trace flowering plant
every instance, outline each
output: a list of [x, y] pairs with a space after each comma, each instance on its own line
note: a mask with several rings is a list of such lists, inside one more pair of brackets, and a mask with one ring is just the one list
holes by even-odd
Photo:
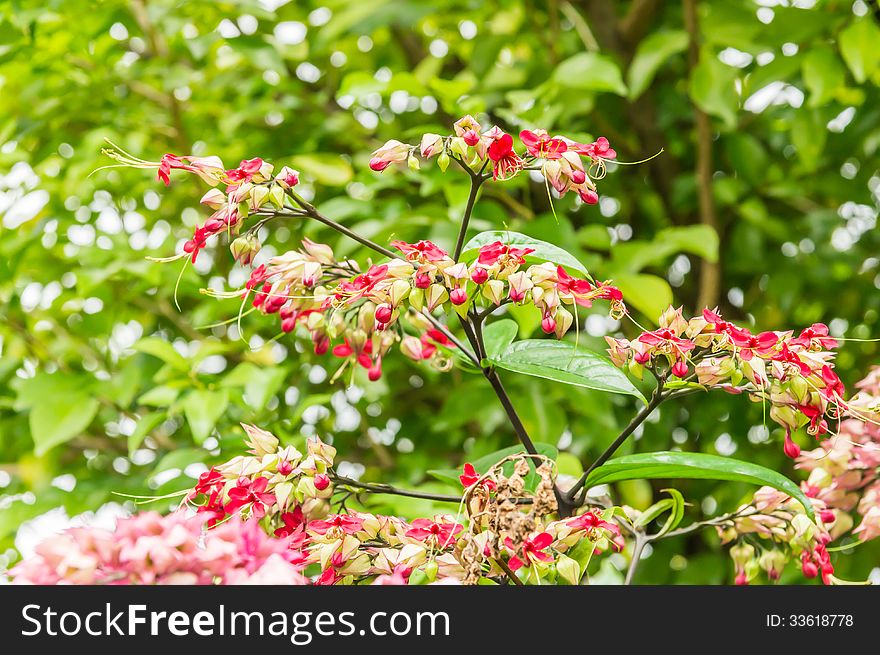
[[[336, 449], [315, 436], [300, 449], [257, 427], [244, 425], [249, 451], [203, 473], [194, 487], [181, 492], [179, 509], [166, 517], [146, 513], [121, 522], [115, 533], [80, 528], [48, 542], [11, 572], [17, 582], [149, 582], [224, 583], [282, 581], [294, 584], [582, 584], [594, 555], [627, 550], [631, 582], [646, 544], [712, 526], [730, 543], [738, 583], [748, 583], [762, 570], [775, 581], [788, 560], [799, 561], [804, 576], [837, 583], [829, 543], [850, 533], [862, 542], [880, 535], [877, 429], [880, 395], [874, 371], [851, 399], [834, 369], [838, 341], [825, 325], [755, 333], [723, 318], [715, 307], [688, 318], [673, 306], [633, 340], [607, 337], [609, 356], [587, 350], [578, 340], [579, 314], [597, 303], [613, 317], [635, 321], [618, 286], [590, 275], [579, 261], [557, 246], [509, 231], [488, 231], [467, 239], [473, 209], [484, 183], [504, 183], [527, 170], [540, 175], [559, 196], [573, 190], [587, 206], [598, 202], [597, 185], [617, 155], [605, 138], [586, 144], [538, 129], [520, 132], [521, 149], [510, 134], [465, 115], [448, 135], [425, 134], [418, 145], [391, 140], [374, 152], [368, 166], [378, 173], [403, 162], [413, 171], [432, 158], [443, 172], [454, 162], [468, 178], [471, 190], [452, 251], [428, 240], [380, 245], [326, 216], [298, 192], [300, 172], [253, 158], [227, 170], [218, 158], [169, 155], [150, 163], [115, 147], [105, 152], [123, 165], [154, 169], [167, 186], [175, 169], [194, 174], [210, 186], [200, 201], [214, 211], [172, 259], [195, 262], [212, 240], [226, 238], [235, 261], [252, 269], [244, 286], [230, 293], [262, 315], [278, 315], [281, 332], [308, 338], [316, 354], [340, 360], [334, 380], [364, 371], [369, 382], [382, 378], [384, 360], [395, 348], [412, 361], [444, 371], [457, 367], [485, 377], [521, 444], [484, 462], [468, 462], [451, 477], [458, 492], [440, 495], [345, 477], [335, 467]], [[782, 450], [810, 475], [800, 487], [776, 471], [747, 462], [689, 452], [662, 452], [613, 457], [618, 448], [666, 401], [718, 389], [762, 404], [784, 432]], [[556, 460], [532, 440], [501, 379], [502, 370], [634, 397], [643, 404], [617, 438], [578, 476], [561, 475]], [[680, 528], [686, 502], [678, 490], [643, 511], [615, 504], [606, 485], [626, 479], [711, 478], [759, 484], [753, 498], [734, 512]], [[336, 255], [330, 246], [303, 239], [302, 247], [259, 261], [261, 230], [277, 219], [315, 219], [374, 251], [377, 259], [363, 263]], [[449, 514], [408, 518], [348, 510], [346, 500], [361, 493], [396, 494], [451, 504]], [[513, 306], [537, 313], [546, 339], [515, 340], [515, 324], [502, 316]], [[799, 431], [821, 440], [818, 449], [801, 452]], [[648, 528], [661, 518], [662, 526], [652, 534]]]

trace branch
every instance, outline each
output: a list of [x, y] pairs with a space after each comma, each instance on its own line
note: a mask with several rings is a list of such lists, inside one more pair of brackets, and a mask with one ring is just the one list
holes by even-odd
[[523, 586], [524, 584], [515, 574], [510, 568], [508, 564], [500, 556], [494, 560], [499, 566], [503, 570], [510, 581], [519, 586]]
[[574, 496], [577, 491], [581, 491], [575, 503], [582, 504], [587, 490], [585, 484], [590, 473], [603, 464], [612, 456], [627, 439], [667, 397], [663, 395], [663, 379], [659, 377], [657, 386], [648, 404], [640, 410], [607, 449], [588, 467], [580, 478], [567, 492], [568, 500], [574, 500]]
[[459, 157], [453, 156], [453, 159], [469, 174], [471, 181], [471, 185], [469, 195], [460, 228], [453, 256], [454, 261], [458, 261], [462, 251], [466, 234], [479, 189], [483, 182], [488, 179], [482, 174], [488, 162], [488, 158], [484, 163], [480, 171], [476, 173]]
[[[697, 142], [696, 175], [698, 188], [699, 222], [710, 227], [718, 234], [719, 228], [712, 188], [713, 161], [712, 142], [713, 136], [710, 119], [706, 113], [694, 104]], [[717, 305], [721, 284], [721, 273], [719, 264], [703, 259], [701, 261], [697, 307], [712, 307]], [[688, 58], [691, 71], [699, 64], [699, 29], [696, 4], [696, 0], [683, 0], [685, 24], [690, 37]]]
[[359, 481], [354, 479], [339, 475], [333, 471], [329, 471], [329, 476], [333, 481], [346, 486], [365, 490], [372, 493], [383, 494], [396, 495], [408, 497], [461, 504], [461, 496], [438, 494], [398, 488], [391, 485], [380, 483], [368, 483]]
[[[384, 256], [391, 258], [396, 258], [397, 254], [390, 250], [358, 234], [352, 230], [320, 213], [314, 206], [292, 192], [292, 196], [295, 201], [302, 209], [307, 217], [311, 218], [339, 232], [366, 247]], [[280, 211], [269, 210], [259, 212], [259, 214], [283, 217], [298, 217], [298, 214], [287, 213]]]
[[645, 546], [651, 541], [642, 533], [638, 531], [635, 535], [635, 540], [631, 562], [628, 568], [624, 583], [626, 585], [631, 585], [637, 568], [640, 562], [642, 553]]

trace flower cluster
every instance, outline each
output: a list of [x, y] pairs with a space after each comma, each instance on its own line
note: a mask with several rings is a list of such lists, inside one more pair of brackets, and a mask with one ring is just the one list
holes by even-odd
[[40, 542], [34, 555], [22, 561], [10, 571], [14, 584], [21, 584], [307, 584], [301, 565], [294, 563], [295, 554], [284, 541], [270, 537], [254, 522], [248, 523], [236, 517], [206, 532], [203, 518], [178, 512], [163, 516], [154, 512], [144, 512], [119, 521], [114, 531], [90, 527], [74, 528]]
[[[875, 367], [867, 377], [856, 385], [860, 390], [849, 402], [850, 411], [860, 416], [841, 421], [837, 434], [810, 451], [803, 452], [797, 458], [796, 468], [809, 472], [808, 478], [801, 483], [801, 489], [811, 501], [818, 520], [815, 524], [806, 517], [799, 503], [780, 492], [766, 487], [755, 493], [751, 502], [740, 508], [737, 518], [722, 533], [726, 540], [739, 539], [739, 543], [730, 550], [737, 567], [737, 583], [747, 583], [762, 569], [771, 580], [777, 580], [786, 562], [793, 557], [799, 560], [803, 574], [810, 579], [820, 576], [825, 583], [837, 582], [828, 550], [828, 543], [849, 534], [863, 543], [880, 536], [880, 427], [873, 417], [880, 406], [880, 368]], [[747, 538], [753, 534], [763, 542], [750, 543]], [[769, 541], [772, 547], [763, 547]]]
[[429, 241], [391, 243], [403, 256], [373, 265], [362, 273], [356, 262], [335, 260], [331, 247], [304, 240], [302, 249], [283, 253], [252, 270], [244, 295], [253, 294], [252, 305], [265, 314], [278, 314], [283, 332], [292, 332], [299, 323], [309, 332], [317, 354], [329, 352], [351, 364], [363, 366], [372, 381], [381, 377], [383, 356], [398, 341], [403, 354], [416, 361], [428, 360], [443, 370], [451, 364], [447, 355], [454, 346], [446, 334], [431, 324], [425, 315], [440, 310], [465, 315], [473, 309], [491, 310], [505, 304], [532, 305], [541, 312], [541, 327], [547, 333], [562, 338], [573, 324], [576, 307], [590, 307], [596, 299], [610, 302], [612, 316], [622, 316], [626, 310], [621, 292], [608, 282], [598, 282], [570, 275], [563, 267], [547, 262], [526, 266], [526, 259], [534, 250], [497, 242], [480, 247], [470, 262], [455, 262], [446, 251]]
[[209, 528], [236, 516], [246, 519], [282, 515], [292, 508], [299, 508], [299, 512], [307, 516], [320, 516], [328, 511], [327, 499], [333, 494], [333, 487], [327, 472], [333, 464], [336, 450], [316, 437], [308, 440], [306, 455], [292, 446], [281, 446], [276, 436], [255, 426], [242, 425], [250, 440], [246, 442], [249, 448], [248, 454], [236, 457], [203, 473], [184, 499], [185, 505], [206, 516]]
[[468, 520], [460, 522], [454, 516], [440, 515], [407, 521], [397, 517], [345, 510], [340, 503], [332, 514], [332, 465], [335, 449], [317, 439], [309, 440], [305, 456], [291, 446], [281, 447], [276, 437], [258, 428], [247, 426], [249, 452], [205, 472], [186, 494], [179, 510], [166, 517], [147, 512], [119, 522], [115, 532], [89, 528], [75, 528], [39, 544], [36, 555], [23, 561], [10, 572], [15, 582], [45, 584], [213, 584], [409, 584], [454, 583], [474, 584], [481, 579], [500, 580], [513, 574], [522, 583], [580, 582], [592, 553], [621, 546], [619, 529], [606, 511], [590, 509], [572, 518], [550, 520], [556, 508], [551, 462], [544, 462], [535, 471], [540, 481], [533, 490], [525, 485], [531, 470], [527, 456], [510, 456], [482, 475], [466, 464], [461, 479]]
[[596, 204], [599, 198], [595, 182], [605, 176], [607, 161], [616, 159], [617, 155], [604, 136], [591, 143], [581, 143], [564, 136], [551, 136], [543, 129], [521, 131], [519, 136], [524, 147], [521, 154], [516, 152], [512, 136], [495, 125], [485, 130], [473, 116], [466, 115], [454, 123], [452, 135], [429, 133], [423, 135], [419, 145], [412, 145], [391, 139], [374, 152], [369, 163], [371, 169], [380, 172], [392, 164], [405, 162], [414, 170], [420, 167], [418, 154], [425, 159], [437, 157], [438, 165], [445, 171], [452, 157], [472, 170], [482, 171], [491, 166], [493, 180], [509, 180], [524, 170], [540, 170], [547, 181], [561, 196], [573, 190], [585, 204]]
[[769, 404], [769, 416], [786, 430], [784, 452], [793, 459], [800, 454], [800, 448], [792, 439], [792, 432], [805, 425], [809, 434], [819, 437], [830, 432], [829, 421], [835, 421], [852, 411], [844, 398], [846, 390], [834, 370], [834, 349], [838, 344], [824, 324], [815, 324], [796, 334], [792, 331], [767, 331], [755, 334], [724, 319], [716, 311], [705, 309], [700, 316], [685, 320], [680, 309], [670, 307], [660, 318], [658, 329], [644, 332], [632, 341], [607, 337], [611, 359], [640, 378], [645, 368], [708, 388], [720, 388], [732, 393], [747, 393], [753, 400]]

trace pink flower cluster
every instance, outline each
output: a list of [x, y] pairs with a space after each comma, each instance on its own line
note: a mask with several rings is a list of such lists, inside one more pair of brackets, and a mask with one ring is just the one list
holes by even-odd
[[441, 168], [445, 170], [452, 156], [472, 169], [481, 171], [491, 165], [493, 180], [510, 180], [524, 170], [540, 170], [550, 185], [561, 195], [574, 190], [585, 204], [596, 204], [599, 198], [595, 181], [605, 176], [607, 161], [616, 159], [617, 155], [605, 137], [598, 138], [595, 142], [584, 144], [564, 136], [550, 136], [546, 130], [522, 130], [519, 135], [524, 148], [522, 155], [516, 152], [513, 137], [496, 126], [484, 130], [474, 116], [466, 115], [453, 124], [453, 133], [445, 136], [433, 133], [424, 134], [418, 146], [391, 139], [373, 153], [369, 165], [374, 171], [381, 172], [391, 164], [407, 162], [410, 167], [416, 169], [420, 166], [417, 153], [425, 159], [436, 157]]
[[235, 518], [205, 532], [203, 519], [177, 512], [164, 516], [154, 512], [144, 512], [119, 521], [114, 531], [85, 527], [72, 529], [44, 541], [37, 546], [35, 555], [22, 561], [10, 571], [14, 584], [66, 584], [307, 584], [301, 565], [294, 563], [294, 553], [285, 541], [269, 537], [256, 523]]
[[[862, 543], [880, 537], [880, 425], [876, 420], [880, 403], [880, 368], [875, 367], [865, 379], [856, 384], [859, 391], [847, 404], [852, 417], [842, 420], [836, 433], [814, 449], [797, 455], [796, 468], [810, 473], [800, 486], [813, 505], [817, 520], [815, 524], [806, 517], [800, 504], [783, 493], [768, 487], [759, 489], [748, 504], [741, 507], [730, 527], [720, 530], [724, 540], [740, 540], [731, 550], [737, 571], [737, 583], [746, 584], [762, 569], [772, 581], [778, 580], [786, 561], [797, 558], [804, 576], [810, 578], [820, 577], [827, 584], [841, 582], [835, 577], [828, 544], [848, 535]], [[751, 534], [762, 541], [753, 545], [745, 540]]]
[[640, 377], [645, 368], [708, 388], [720, 388], [731, 393], [747, 393], [754, 400], [769, 404], [769, 416], [786, 430], [784, 449], [788, 457], [797, 457], [801, 450], [791, 437], [793, 431], [806, 425], [808, 433], [817, 437], [830, 432], [829, 423], [851, 411], [845, 399], [845, 389], [834, 369], [834, 349], [838, 344], [824, 324], [815, 324], [796, 334], [792, 331], [767, 331], [755, 334], [724, 319], [716, 311], [705, 309], [700, 316], [685, 320], [680, 309], [670, 308], [660, 317], [658, 329], [644, 332], [633, 341], [606, 337], [613, 362]]

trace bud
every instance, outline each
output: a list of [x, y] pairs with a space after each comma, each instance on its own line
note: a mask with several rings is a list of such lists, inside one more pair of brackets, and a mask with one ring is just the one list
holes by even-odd
[[562, 554], [559, 557], [556, 563], [556, 568], [559, 576], [571, 585], [578, 585], [580, 581], [580, 565], [572, 558]]
[[251, 212], [256, 212], [269, 200], [269, 189], [265, 186], [254, 186], [251, 190], [249, 208]]
[[755, 551], [754, 547], [746, 542], [740, 542], [730, 548], [730, 554], [738, 570], [744, 569], [747, 563], [753, 559], [755, 555]]
[[785, 554], [782, 551], [775, 549], [763, 551], [757, 562], [761, 568], [766, 571], [769, 579], [773, 581], [778, 581], [785, 566], [786, 560]]
[[389, 291], [389, 298], [392, 306], [395, 307], [399, 306], [402, 301], [409, 295], [412, 289], [409, 281], [403, 280], [395, 280], [392, 285]]
[[500, 305], [503, 300], [505, 285], [503, 281], [494, 279], [488, 281], [483, 285], [482, 294], [484, 297], [492, 302], [496, 305]]
[[485, 283], [488, 279], [489, 275], [485, 268], [478, 266], [471, 272], [471, 279], [475, 284], [480, 285]]
[[424, 565], [423, 569], [427, 580], [429, 583], [435, 581], [438, 570], [438, 565], [435, 559], [432, 559]]
[[445, 287], [439, 284], [432, 284], [427, 290], [426, 295], [427, 307], [429, 311], [433, 311], [438, 306], [449, 300], [449, 295]]
[[791, 430], [786, 430], [786, 433], [784, 443], [784, 448], [783, 448], [785, 455], [792, 459], [796, 459], [800, 454], [801, 450], [799, 446], [791, 439]]
[[314, 486], [318, 491], [322, 491], [328, 488], [330, 484], [330, 478], [325, 474], [319, 474], [314, 477]]
[[275, 485], [274, 490], [279, 509], [279, 510], [283, 511], [288, 507], [294, 490], [294, 485], [290, 482], [281, 482]]
[[212, 188], [207, 191], [200, 200], [200, 203], [207, 206], [212, 209], [218, 209], [227, 204], [227, 197], [223, 192], [216, 188]]
[[415, 288], [410, 292], [409, 297], [409, 305], [417, 312], [421, 312], [424, 305], [425, 295], [424, 291], [420, 288]]
[[413, 155], [409, 155], [407, 162], [409, 168], [413, 171], [418, 171], [420, 168], [420, 163], [417, 157]]
[[442, 151], [443, 141], [442, 137], [440, 135], [432, 133], [427, 133], [421, 138], [420, 149], [422, 157], [428, 159]]
[[302, 243], [305, 252], [322, 265], [330, 265], [335, 263], [334, 254], [332, 248], [328, 245], [314, 242], [307, 238], [303, 238]]
[[671, 372], [675, 377], [682, 378], [686, 377], [688, 373], [688, 367], [686, 363], [682, 360], [678, 360], [672, 365]]
[[388, 304], [383, 304], [376, 307], [375, 317], [377, 322], [383, 324], [390, 323], [393, 315], [393, 308]]
[[288, 167], [284, 166], [275, 178], [275, 182], [283, 189], [289, 189], [299, 184], [299, 172]]
[[556, 327], [556, 322], [554, 318], [549, 315], [545, 315], [541, 322], [541, 327], [543, 332], [547, 334], [555, 333]]
[[794, 539], [803, 544], [810, 542], [813, 538], [816, 532], [816, 527], [812, 520], [804, 514], [798, 514], [792, 519], [791, 524], [795, 531]]
[[458, 137], [450, 140], [450, 150], [455, 154], [459, 155], [460, 158], [465, 159], [467, 158], [467, 153], [468, 145], [462, 138]]
[[443, 150], [438, 157], [437, 161], [438, 165], [442, 172], [446, 171], [449, 165], [450, 161], [449, 155]]
[[449, 294], [449, 298], [453, 305], [461, 305], [467, 302], [468, 298], [467, 292], [461, 288], [457, 288], [452, 290]]
[[307, 447], [309, 455], [323, 463], [327, 467], [331, 467], [337, 452], [336, 448], [324, 442], [319, 437], [314, 437], [308, 441]]
[[375, 171], [380, 172], [386, 168], [392, 163], [399, 163], [405, 161], [409, 158], [410, 146], [399, 141], [395, 140], [389, 140], [380, 148], [374, 152], [369, 163], [370, 168]]
[[244, 235], [240, 236], [233, 240], [230, 246], [230, 250], [236, 262], [244, 266], [249, 266], [253, 261], [257, 254], [261, 250], [261, 245], [256, 235], [252, 233], [247, 233]]
[[367, 334], [372, 333], [378, 320], [377, 316], [376, 307], [372, 302], [367, 301], [362, 304], [359, 310], [358, 317], [358, 332], [362, 332], [362, 341], [356, 349], [352, 340], [350, 343], [356, 354], [360, 354], [363, 349], [366, 339]]
[[423, 348], [420, 339], [411, 335], [407, 335], [401, 340], [400, 349], [405, 356], [415, 361], [420, 361], [423, 357]]
[[251, 453], [259, 457], [268, 454], [275, 454], [278, 448], [280, 442], [276, 437], [269, 432], [255, 426], [242, 423], [241, 425], [250, 440], [245, 442], [250, 449]]

